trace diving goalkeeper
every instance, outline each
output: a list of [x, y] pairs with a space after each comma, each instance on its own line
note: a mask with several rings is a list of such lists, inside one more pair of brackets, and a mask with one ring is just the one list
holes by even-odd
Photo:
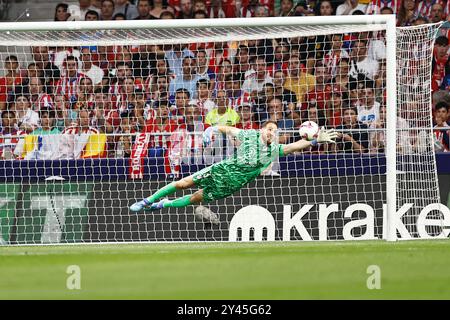
[[[239, 144], [233, 156], [220, 162], [214, 164], [178, 181], [171, 183], [160, 189], [149, 197], [132, 205], [129, 210], [136, 212], [143, 210], [148, 210], [152, 211], [170, 207], [179, 208], [197, 204], [201, 202], [209, 202], [227, 197], [239, 190], [247, 184], [253, 181], [279, 156], [284, 156], [321, 143], [334, 143], [337, 136], [337, 131], [320, 129], [316, 139], [311, 141], [299, 140], [290, 144], [278, 144], [277, 133], [277, 123], [273, 121], [266, 121], [259, 130], [243, 130], [226, 126], [217, 126], [206, 129], [203, 135], [203, 141], [206, 146], [211, 144], [213, 137], [219, 133], [228, 135], [235, 139]], [[200, 188], [196, 193], [172, 200], [163, 198], [174, 193], [178, 190], [186, 189], [194, 186]]]

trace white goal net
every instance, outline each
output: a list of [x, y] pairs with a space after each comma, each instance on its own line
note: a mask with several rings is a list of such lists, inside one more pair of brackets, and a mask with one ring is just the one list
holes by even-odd
[[[109, 242], [283, 240], [347, 240], [442, 237], [446, 218], [438, 206], [428, 207], [440, 202], [432, 138], [430, 68], [435, 34], [440, 25], [392, 29], [392, 18], [355, 16], [330, 18], [234, 19], [207, 21], [137, 21], [53, 24], [29, 23], [0, 25], [0, 103], [2, 127], [0, 155], [0, 244], [39, 244]], [[276, 160], [255, 180], [226, 198], [199, 205], [133, 213], [128, 209], [131, 205], [170, 183], [233, 155], [237, 151], [233, 140], [220, 135], [210, 148], [203, 148], [202, 134], [209, 126], [226, 125], [246, 130], [259, 130], [268, 119], [278, 124], [278, 143], [287, 144], [299, 140], [298, 126], [308, 120], [326, 128], [335, 128], [340, 134], [336, 144], [322, 144]], [[170, 199], [192, 194], [194, 188], [171, 194]], [[430, 208], [430, 215], [422, 216], [423, 208]]]

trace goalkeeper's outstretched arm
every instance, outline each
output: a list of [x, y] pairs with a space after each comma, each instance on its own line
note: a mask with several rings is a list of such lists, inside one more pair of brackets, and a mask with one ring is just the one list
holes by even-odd
[[335, 143], [335, 139], [337, 138], [337, 133], [334, 129], [328, 130], [324, 130], [324, 128], [322, 128], [319, 132], [317, 138], [311, 141], [303, 140], [299, 140], [293, 143], [289, 144], [283, 146], [283, 151], [284, 155], [287, 155], [296, 152], [300, 151], [311, 146], [315, 146], [319, 143]]
[[229, 135], [234, 137], [237, 136], [241, 129], [238, 129], [234, 127], [228, 126], [217, 125], [216, 127], [218, 131], [224, 134]]

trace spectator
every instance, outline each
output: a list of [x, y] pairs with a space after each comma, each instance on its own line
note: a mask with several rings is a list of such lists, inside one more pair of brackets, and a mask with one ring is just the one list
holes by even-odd
[[361, 96], [365, 98], [359, 100], [358, 108], [358, 121], [363, 123], [370, 127], [372, 122], [379, 120], [380, 115], [380, 102], [375, 101], [374, 90], [374, 83], [371, 81], [367, 81], [361, 95]]
[[177, 123], [184, 123], [185, 121], [184, 116], [185, 118], [185, 110], [188, 106], [191, 96], [189, 91], [183, 88], [181, 88], [176, 90], [175, 97], [175, 105], [171, 106], [170, 110], [173, 118]]
[[438, 23], [445, 20], [446, 14], [445, 16], [444, 8], [442, 3], [436, 3], [432, 6], [430, 15], [428, 16], [432, 24], [433, 23]]
[[250, 94], [253, 92], [258, 92], [262, 91], [264, 83], [273, 83], [272, 78], [267, 71], [266, 66], [266, 62], [264, 56], [259, 56], [254, 59], [253, 64], [253, 68], [245, 74], [245, 80], [242, 86], [242, 91]]
[[23, 131], [26, 133], [30, 133], [36, 129], [39, 125], [39, 114], [31, 109], [31, 105], [30, 103], [29, 96], [24, 94], [16, 94], [15, 97], [14, 104], [11, 110], [14, 111], [16, 116], [18, 120], [17, 125], [19, 130]]
[[446, 66], [447, 62], [450, 57], [448, 53], [449, 46], [448, 42], [448, 38], [444, 36], [440, 36], [435, 40], [435, 44], [432, 65], [432, 91], [438, 90], [442, 84], [446, 74]]
[[178, 44], [174, 44], [170, 50], [165, 51], [165, 58], [167, 61], [169, 65], [170, 71], [171, 73], [175, 74], [175, 76], [181, 75], [183, 71], [183, 61], [185, 57], [195, 57], [195, 55], [188, 49], [186, 45]]
[[266, 6], [262, 5], [258, 5], [255, 10], [254, 15], [254, 17], [269, 17], [269, 8]]
[[43, 78], [43, 74], [42, 70], [39, 69], [36, 63], [32, 62], [33, 63], [29, 63], [27, 67], [27, 75], [28, 79], [24, 79], [22, 83], [22, 85], [28, 85], [29, 83], [29, 78], [37, 77], [42, 78]]
[[92, 123], [91, 114], [87, 109], [81, 109], [78, 114], [78, 120], [76, 125], [68, 127], [62, 132], [59, 151], [59, 159], [80, 159], [104, 157], [106, 154], [106, 136], [101, 134], [98, 129], [95, 128], [90, 125]]
[[297, 103], [301, 103], [304, 101], [306, 93], [314, 90], [315, 82], [315, 78], [314, 76], [303, 71], [300, 67], [299, 55], [291, 54], [289, 61], [288, 75], [287, 76], [284, 87], [287, 90], [294, 92], [296, 95]]
[[249, 0], [247, 6], [244, 6], [240, 11], [240, 17], [246, 18], [255, 16], [256, 9], [259, 5], [259, 1], [257, 0]]
[[17, 136], [21, 134], [17, 129], [17, 119], [14, 111], [10, 110], [6, 110], [1, 112], [1, 121], [2, 125], [0, 135], [0, 159], [5, 160], [15, 159], [14, 151], [19, 140]]
[[[317, 103], [313, 102], [309, 104], [309, 106], [303, 111], [302, 120], [303, 121], [312, 121], [318, 124], [319, 127], [323, 127], [327, 126], [327, 119], [326, 119], [324, 111], [318, 107]], [[327, 144], [323, 144], [321, 145], [317, 145], [313, 147], [312, 146], [308, 149], [310, 153], [319, 154], [328, 152], [330, 149], [328, 145]]]
[[287, 62], [289, 58], [289, 47], [286, 43], [281, 42], [275, 47], [273, 66], [273, 72], [280, 70], [284, 72], [287, 70], [288, 64]]
[[30, 95], [31, 109], [35, 111], [38, 111], [44, 108], [48, 108], [53, 109], [54, 107], [52, 97], [48, 94], [44, 92], [43, 82], [42, 78], [35, 77], [30, 79], [29, 90]]
[[192, 19], [193, 17], [193, 10], [192, 1], [190, 0], [180, 0], [180, 11], [178, 15], [178, 18], [181, 19]]
[[[284, 108], [281, 99], [274, 97], [268, 101], [268, 105], [267, 108], [268, 112], [268, 116], [267, 121], [275, 121], [278, 125], [278, 129], [283, 130], [292, 130], [294, 127], [294, 121], [291, 119], [286, 119], [284, 116]], [[279, 143], [288, 143], [292, 136], [293, 135], [290, 133], [279, 134]]]
[[324, 64], [327, 69], [327, 73], [334, 77], [337, 75], [337, 67], [342, 59], [348, 59], [349, 55], [347, 51], [342, 47], [343, 43], [343, 34], [335, 34], [330, 38], [332, 39], [331, 43], [331, 47], [329, 51], [324, 55]]
[[[335, 146], [339, 150], [346, 152], [363, 153], [367, 152], [369, 140], [368, 139], [368, 126], [362, 123], [357, 120], [357, 109], [353, 107], [348, 106], [343, 109], [343, 124], [335, 128], [340, 132], [339, 137]], [[350, 128], [353, 131], [349, 131]]]
[[87, 77], [84, 77], [80, 79], [78, 88], [77, 97], [77, 102], [81, 102], [82, 103], [90, 109], [92, 109], [94, 105], [95, 98], [94, 97], [94, 87], [91, 79]]
[[127, 63], [121, 62], [120, 62], [116, 65], [116, 69], [112, 72], [115, 74], [115, 78], [114, 78], [109, 90], [109, 93], [114, 96], [113, 100], [117, 100], [117, 98], [120, 94], [121, 92], [121, 88], [124, 84], [126, 78], [128, 78], [132, 76], [132, 71], [130, 67]]
[[325, 110], [327, 114], [328, 124], [331, 127], [335, 128], [342, 124], [343, 109], [345, 106], [345, 101], [340, 90], [335, 87], [331, 93], [331, 97], [326, 103]]
[[174, 12], [173, 8], [169, 6], [167, 0], [153, 0], [152, 8], [150, 12], [150, 15], [155, 19], [159, 19], [161, 18], [161, 14], [165, 12], [168, 12], [173, 14]]
[[[448, 122], [449, 114], [449, 105], [445, 102], [440, 102], [435, 106], [434, 119], [434, 128], [450, 127], [450, 123]], [[446, 152], [450, 151], [450, 140], [449, 138], [450, 134], [450, 130], [434, 130], [435, 140], [435, 152]]]
[[139, 85], [135, 85], [131, 103], [133, 104], [134, 108], [134, 115], [137, 121], [137, 125], [139, 126], [139, 131], [145, 127], [145, 123], [146, 119], [150, 117], [154, 114], [154, 110], [152, 108], [149, 103], [146, 102], [144, 89], [142, 85], [138, 84]]
[[412, 25], [412, 22], [416, 19], [418, 15], [417, 10], [417, 6], [418, 0], [403, 0], [397, 15], [397, 26], [403, 27]]
[[371, 0], [368, 5], [366, 12], [366, 14], [397, 14], [400, 10], [401, 4], [401, 0]]
[[115, 0], [115, 8], [113, 16], [115, 17], [119, 13], [124, 15], [125, 16], [125, 20], [132, 20], [138, 17], [139, 15], [138, 11], [135, 5], [133, 4], [128, 0]]
[[8, 96], [13, 94], [16, 90], [21, 88], [22, 80], [19, 70], [19, 64], [17, 56], [11, 55], [6, 58], [4, 64], [5, 71], [6, 71], [4, 76], [0, 78], [0, 111], [5, 110], [7, 105], [8, 100]]
[[177, 90], [181, 88], [185, 89], [189, 91], [190, 97], [194, 97], [196, 90], [196, 85], [199, 78], [196, 73], [195, 66], [195, 60], [190, 57], [185, 57], [183, 60], [183, 70], [181, 75], [177, 75], [174, 80], [171, 81], [169, 85], [169, 92], [170, 96], [173, 96]]
[[215, 91], [225, 89], [227, 79], [229, 79], [233, 74], [233, 68], [230, 60], [226, 59], [224, 59], [221, 63], [218, 71], [215, 83]]
[[194, 0], [193, 3], [193, 12], [200, 11], [207, 12], [207, 7], [205, 1], [206, 0]]
[[180, 172], [180, 167], [182, 162], [191, 163], [191, 159], [193, 159], [195, 164], [202, 160], [202, 136], [197, 133], [203, 132], [207, 126], [201, 121], [202, 117], [200, 109], [196, 106], [189, 105], [185, 111], [185, 122], [183, 123], [171, 134], [167, 143], [168, 147], [165, 154], [165, 173], [171, 175], [178, 176]]
[[273, 39], [260, 39], [258, 40], [249, 40], [247, 41], [247, 45], [249, 49], [249, 53], [251, 56], [251, 58], [257, 57], [261, 57], [265, 58], [266, 64], [272, 64], [274, 60], [274, 47], [275, 43]]
[[292, 116], [295, 121], [301, 117], [296, 109], [297, 99], [295, 93], [289, 90], [285, 89], [285, 76], [283, 71], [279, 70], [275, 72], [273, 77], [274, 91], [274, 95], [280, 97], [286, 110], [287, 116]]
[[450, 92], [450, 56], [447, 60], [445, 67], [445, 77], [442, 82], [440, 89], [441, 90], [445, 90], [448, 92]]
[[209, 88], [209, 83], [207, 79], [201, 79], [197, 81], [197, 89], [196, 96], [198, 100], [200, 108], [203, 110], [205, 114], [212, 110], [215, 106], [215, 104], [213, 100], [211, 100], [211, 92]]
[[235, 74], [237, 74], [243, 81], [245, 78], [245, 74], [251, 69], [250, 58], [249, 49], [247, 46], [243, 45], [239, 45], [235, 58], [234, 63], [233, 70]]
[[93, 8], [93, 10], [95, 10], [100, 13], [101, 11], [102, 4], [102, 0], [91, 0], [91, 4]]
[[216, 108], [212, 109], [206, 116], [205, 123], [212, 126], [218, 125], [222, 125], [235, 126], [239, 120], [239, 116], [236, 112], [231, 106], [225, 90], [218, 90], [216, 98]]
[[128, 111], [120, 114], [121, 118], [120, 131], [119, 130], [120, 135], [116, 145], [116, 150], [115, 154], [116, 158], [130, 158], [136, 134], [139, 130], [136, 117], [135, 116], [134, 111]]
[[127, 77], [124, 81], [123, 85], [120, 88], [120, 94], [117, 98], [117, 102], [116, 104], [119, 110], [119, 113], [125, 112], [135, 108], [134, 107], [133, 103], [132, 105], [133, 93], [134, 95], [135, 82], [134, 78], [131, 77]]
[[101, 20], [113, 20], [114, 11], [115, 9], [115, 5], [113, 0], [102, 0], [101, 5]]
[[359, 4], [359, 0], [347, 0], [336, 8], [336, 15], [351, 15], [356, 11], [360, 10], [359, 11], [366, 12], [367, 6], [368, 5], [363, 4]]
[[170, 110], [167, 104], [161, 103], [156, 109], [156, 116], [152, 118], [147, 120], [145, 125], [144, 132], [152, 134], [149, 145], [150, 148], [168, 148], [168, 136], [160, 133], [170, 133], [176, 130], [178, 126], [177, 122], [170, 118]]
[[[150, 76], [155, 74], [155, 70], [159, 62], [162, 62], [165, 68], [167, 63], [164, 59], [164, 55], [156, 52], [155, 46], [147, 45], [141, 45], [137, 51], [132, 54], [132, 65], [133, 73], [135, 78], [139, 78], [143, 81], [145, 78], [147, 81]], [[158, 74], [160, 72], [156, 72]]]
[[[394, 10], [392, 8], [388, 7], [384, 7], [380, 10], [380, 14], [394, 14]], [[402, 2], [400, 1], [394, 1], [396, 0], [390, 2], [397, 2], [399, 4]]]
[[435, 107], [439, 102], [444, 101], [450, 104], [450, 91], [444, 90], [439, 90], [432, 93], [432, 109], [434, 112], [435, 108]]
[[289, 16], [293, 15], [294, 3], [294, 1], [292, 0], [281, 0], [280, 9], [280, 13], [279, 11], [278, 16]]
[[357, 33], [356, 38], [360, 40], [365, 41], [367, 45], [367, 55], [370, 60], [375, 60], [381, 62], [386, 59], [385, 32], [380, 32], [376, 33], [367, 31]]
[[235, 18], [239, 16], [239, 14], [241, 7], [238, 2], [227, 0], [213, 0], [209, 1], [210, 5], [209, 6], [210, 10], [209, 11], [209, 17], [212, 18]]
[[193, 18], [196, 19], [204, 19], [208, 18], [207, 13], [204, 11], [198, 10], [200, 11], [195, 11], [193, 15]]
[[55, 9], [54, 20], [55, 21], [66, 21], [69, 19], [70, 15], [70, 14], [68, 11], [68, 4], [64, 3], [58, 3]]
[[234, 75], [229, 75], [225, 80], [225, 89], [230, 100], [234, 102], [242, 96], [242, 89], [241, 91], [242, 82], [241, 78], [236, 74], [232, 74]]
[[432, 23], [436, 23], [441, 21], [444, 17], [444, 8], [440, 0], [422, 0], [417, 4], [417, 8], [416, 11], [418, 16], [426, 17], [426, 18], [430, 19]]
[[64, 131], [65, 127], [70, 125], [69, 108], [69, 107], [64, 95], [60, 94], [58, 94], [54, 96], [55, 115], [55, 122], [54, 126], [60, 131]]
[[332, 85], [330, 84], [331, 80], [331, 74], [327, 73], [326, 67], [318, 63], [314, 70], [315, 82], [316, 82], [314, 90], [307, 93], [306, 96], [308, 103], [317, 103], [318, 108], [324, 109], [326, 101], [330, 99], [330, 94], [332, 90]]
[[250, 129], [259, 129], [259, 127], [258, 123], [254, 121], [253, 113], [252, 109], [252, 105], [248, 98], [242, 97], [240, 98], [239, 98], [236, 104], [236, 109], [239, 116], [239, 121], [236, 125], [236, 128], [247, 130]]
[[169, 102], [169, 84], [168, 77], [165, 75], [159, 75], [155, 77], [155, 84], [153, 85], [154, 89], [152, 91], [151, 97], [150, 99], [156, 106], [160, 104], [158, 103], [164, 100], [166, 104], [168, 100]]
[[[109, 98], [108, 88], [97, 88], [94, 93], [94, 104], [93, 109], [94, 115], [92, 121], [93, 125], [101, 131], [99, 132], [108, 133], [113, 133], [114, 131], [111, 126], [114, 125], [113, 121], [112, 121], [114, 117], [108, 117], [115, 110], [112, 110], [110, 96]], [[109, 119], [110, 123], [107, 123], [107, 119]], [[118, 123], [114, 123], [116, 124], [118, 127]]]
[[197, 50], [196, 60], [197, 64], [197, 74], [199, 78], [207, 79], [209, 83], [209, 89], [211, 89], [212, 90], [215, 86], [215, 73], [209, 67], [207, 54], [205, 49], [201, 48]]
[[348, 101], [350, 106], [357, 108], [360, 103], [361, 105], [361, 100], [363, 99], [365, 84], [366, 81], [370, 81], [362, 74], [358, 74], [357, 78], [349, 78], [349, 86], [348, 84], [349, 92], [349, 97]]
[[79, 83], [81, 79], [85, 76], [78, 71], [78, 59], [73, 56], [68, 56], [64, 61], [63, 66], [63, 70], [64, 76], [56, 83], [55, 94], [65, 94], [66, 98], [70, 103], [74, 103], [77, 99], [77, 95]]
[[154, 17], [150, 15], [151, 7], [151, 5], [150, 0], [139, 0], [138, 3], [137, 8], [138, 16], [134, 19], [137, 20], [148, 20], [155, 19]]
[[369, 132], [369, 153], [384, 153], [385, 151], [386, 135], [384, 130], [380, 130], [386, 128], [386, 109], [385, 105], [380, 107], [379, 115], [378, 119], [370, 123], [370, 128], [375, 130]]
[[416, 26], [425, 24], [429, 23], [428, 19], [426, 17], [418, 16], [414, 21], [413, 19], [412, 26]]
[[353, 45], [351, 50], [350, 67], [349, 75], [354, 78], [356, 78], [358, 74], [363, 74], [371, 80], [376, 80], [378, 76], [379, 68], [379, 64], [377, 60], [374, 60], [368, 57], [367, 50], [368, 52], [367, 42], [362, 40], [356, 40]]
[[53, 88], [54, 84], [56, 84], [60, 77], [60, 72], [59, 68], [50, 61], [49, 52], [47, 46], [38, 46], [36, 47], [32, 47], [32, 55], [35, 63], [39, 70], [41, 70], [45, 79], [45, 86], [49, 89], [49, 93], [53, 93]]
[[25, 138], [22, 157], [26, 160], [53, 160], [59, 158], [59, 137], [60, 131], [54, 127], [55, 119], [55, 111], [51, 109], [45, 108], [40, 110], [40, 122], [41, 126], [33, 131], [30, 135]]
[[98, 21], [100, 20], [100, 16], [98, 12], [94, 10], [91, 10], [87, 11], [84, 17], [84, 20], [87, 21]]
[[77, 7], [77, 5], [70, 5], [76, 7], [76, 11], [79, 12], [79, 19], [82, 20], [86, 20], [87, 13], [90, 12], [96, 12], [97, 14], [97, 19], [99, 13], [98, 9], [91, 5], [91, 0], [79, 0], [78, 3], [79, 3]]
[[171, 12], [166, 10], [161, 13], [160, 18], [161, 20], [170, 19], [175, 19], [175, 17], [174, 13]]
[[332, 81], [335, 87], [340, 88], [338, 89], [342, 92], [346, 92], [349, 88], [349, 59], [348, 59], [342, 58], [344, 59], [340, 59], [339, 63], [336, 68], [336, 74]]
[[[386, 134], [385, 130], [379, 130], [386, 128], [386, 106], [380, 106], [380, 115], [379, 119], [371, 123], [370, 129], [376, 129], [369, 132], [369, 153], [384, 153], [386, 144]], [[407, 121], [399, 116], [397, 116], [397, 123], [396, 125], [398, 130], [396, 147], [397, 153], [402, 154], [408, 154], [412, 153], [413, 147], [411, 142], [412, 140], [410, 132], [411, 132]]]
[[102, 80], [104, 76], [104, 74], [103, 70], [94, 64], [93, 64], [91, 51], [89, 47], [85, 47], [80, 49], [81, 55], [80, 57], [82, 62], [81, 73], [82, 73], [91, 79], [94, 85], [99, 85]]
[[331, 1], [329, 0], [322, 0], [318, 2], [318, 16], [330, 16], [334, 15], [334, 8]]
[[114, 15], [112, 20], [119, 20], [124, 21], [122, 20], [127, 20], [125, 15], [121, 13], [118, 13]]

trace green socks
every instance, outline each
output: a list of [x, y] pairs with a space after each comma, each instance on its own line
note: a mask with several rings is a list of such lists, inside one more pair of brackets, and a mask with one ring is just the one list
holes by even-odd
[[[147, 200], [153, 203], [160, 199], [169, 195], [176, 192], [177, 190], [175, 186], [175, 183], [171, 183], [155, 192], [154, 194], [147, 198]], [[190, 200], [190, 199], [192, 195], [186, 195], [186, 196], [169, 201], [164, 202], [164, 208], [168, 207], [172, 207], [177, 208], [185, 207], [192, 204]]]
[[164, 202], [163, 207], [165, 208], [169, 207], [178, 208], [185, 207], [192, 204], [190, 200], [190, 199], [192, 195], [186, 195], [186, 196], [169, 201]]
[[152, 195], [146, 199], [150, 202], [155, 202], [161, 198], [176, 192], [177, 190], [175, 186], [175, 183], [171, 183], [160, 189]]

